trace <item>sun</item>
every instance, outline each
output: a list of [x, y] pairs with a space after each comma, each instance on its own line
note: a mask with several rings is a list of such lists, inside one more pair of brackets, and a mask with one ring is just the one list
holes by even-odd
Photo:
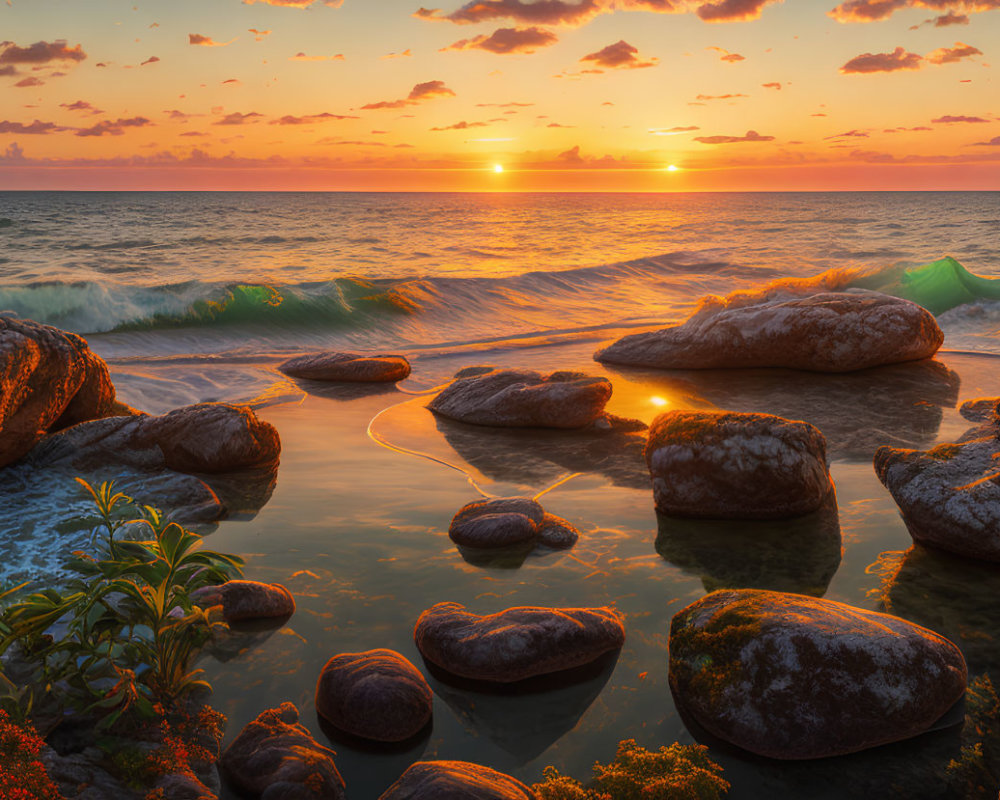
[[504, 172], [504, 166], [500, 164], [496, 164], [492, 167], [494, 172], [499, 174]]
[[666, 167], [666, 171], [671, 172], [675, 172], [679, 170], [679, 169], [676, 165], [672, 164], [671, 164]]

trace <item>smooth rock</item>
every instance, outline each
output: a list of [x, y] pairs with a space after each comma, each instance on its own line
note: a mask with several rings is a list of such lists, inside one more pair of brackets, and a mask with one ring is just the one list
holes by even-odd
[[677, 702], [710, 733], [758, 755], [782, 759], [809, 759], [845, 754], [913, 737], [927, 731], [964, 695], [968, 671], [958, 647], [931, 631], [892, 616], [806, 596], [756, 590], [723, 590], [709, 595], [681, 610], [672, 620], [669, 645], [669, 680]]
[[291, 616], [296, 610], [295, 599], [289, 590], [281, 584], [269, 584], [244, 580], [232, 580], [222, 584], [202, 587], [191, 593], [191, 601], [204, 608], [221, 605], [226, 622], [230, 623], [248, 620], [279, 618]]
[[218, 796], [193, 775], [182, 773], [173, 773], [162, 777], [157, 782], [154, 788], [162, 790], [164, 800], [215, 800]]
[[811, 513], [819, 508], [833, 488], [826, 461], [825, 439], [813, 425], [765, 414], [701, 411], [671, 411], [658, 416], [651, 425], [644, 455], [652, 478], [655, 506], [664, 514], [683, 517], [739, 519], [780, 519]]
[[344, 800], [344, 783], [334, 763], [335, 752], [319, 744], [299, 721], [298, 709], [287, 701], [278, 708], [264, 711], [254, 721], [250, 722], [224, 752], [218, 763], [231, 782], [240, 789], [264, 800]]
[[378, 800], [536, 800], [536, 794], [521, 782], [507, 775], [486, 767], [462, 761], [415, 762]]
[[280, 371], [292, 377], [324, 381], [371, 382], [394, 382], [402, 380], [409, 376], [411, 369], [409, 362], [405, 357], [397, 355], [362, 355], [333, 351], [328, 351], [301, 356], [286, 361], [279, 366]]
[[509, 683], [540, 675], [578, 667], [593, 661], [603, 654], [621, 648], [625, 638], [623, 616], [614, 608], [560, 608], [516, 607], [491, 615], [482, 616], [471, 613], [458, 603], [442, 602], [423, 612], [416, 624], [413, 638], [425, 659], [450, 673], [475, 680]]
[[528, 498], [499, 498], [495, 499], [474, 501], [464, 506], [454, 517], [449, 528], [449, 536], [457, 545], [482, 549], [505, 548], [533, 542], [557, 549], [571, 547], [577, 540], [579, 533], [567, 520], [546, 512], [538, 502]]
[[995, 422], [988, 422], [968, 432], [960, 442], [942, 444], [925, 451], [883, 447], [876, 451], [874, 461], [876, 474], [892, 495], [915, 542], [971, 558], [1000, 562], [1000, 479], [997, 472], [997, 462], [1000, 457], [1000, 443]]
[[722, 301], [724, 307], [708, 306], [682, 324], [656, 331], [626, 336], [594, 354], [597, 361], [667, 369], [697, 369], [763, 367], [783, 367], [823, 372], [843, 372], [931, 357], [940, 348], [944, 337], [932, 313], [914, 303], [874, 291], [827, 292], [793, 299], [761, 299], [750, 304]]
[[92, 352], [83, 337], [29, 320], [0, 317], [0, 468], [23, 456], [48, 432], [115, 413], [115, 394], [106, 363]]
[[430, 401], [427, 407], [438, 414], [467, 423], [498, 427], [542, 427], [572, 429], [586, 427], [602, 417], [604, 408], [612, 393], [611, 383], [605, 378], [572, 372], [554, 372], [548, 375], [529, 370], [497, 370], [483, 374], [477, 373], [467, 377], [458, 377]]
[[432, 717], [433, 696], [426, 679], [405, 657], [389, 649], [378, 649], [359, 653], [348, 653], [334, 656], [326, 663], [317, 682], [315, 703], [318, 713], [337, 728], [358, 737], [385, 742], [401, 742], [413, 737], [425, 727]]

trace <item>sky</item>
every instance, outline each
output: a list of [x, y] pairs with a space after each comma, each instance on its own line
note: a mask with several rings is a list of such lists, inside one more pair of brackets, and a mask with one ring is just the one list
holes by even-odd
[[768, 0], [445, 0], [433, 8], [408, 0], [0, 0], [0, 189], [540, 191], [1000, 190], [1000, 92], [992, 62], [1000, 45], [1000, 0]]

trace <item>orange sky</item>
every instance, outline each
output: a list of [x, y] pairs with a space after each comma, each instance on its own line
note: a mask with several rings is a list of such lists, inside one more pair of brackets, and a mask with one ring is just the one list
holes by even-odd
[[0, 92], [0, 189], [210, 189], [686, 191], [805, 189], [1000, 189], [1000, 93], [994, 84], [991, 46], [1000, 41], [1000, 0], [715, 0], [480, 0], [428, 9], [407, 0], [177, 0], [168, 3], [64, 0], [8, 0], [0, 8]]

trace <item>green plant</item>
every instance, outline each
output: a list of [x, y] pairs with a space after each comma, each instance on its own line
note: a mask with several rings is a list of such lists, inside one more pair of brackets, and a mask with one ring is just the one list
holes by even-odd
[[547, 767], [543, 774], [546, 780], [531, 787], [541, 800], [718, 800], [729, 790], [729, 783], [721, 777], [722, 768], [708, 757], [708, 748], [701, 745], [683, 745], [676, 743], [653, 752], [640, 746], [633, 740], [623, 740], [619, 744], [615, 760], [605, 766], [595, 762], [593, 783], [586, 787], [571, 777], [561, 775], [554, 767]]
[[[134, 500], [114, 490], [113, 483], [102, 483], [97, 489], [77, 478], [95, 502], [105, 535], [95, 555], [76, 552], [65, 568], [74, 575], [62, 589], [48, 588], [33, 592], [7, 607], [0, 616], [0, 655], [15, 643], [39, 666], [38, 681], [47, 692], [59, 680], [70, 686], [78, 706], [103, 713], [102, 725], [109, 726], [129, 712], [150, 719], [154, 702], [171, 704], [197, 688], [210, 688], [189, 665], [218, 621], [192, 603], [190, 595], [195, 589], [242, 575], [242, 561], [237, 557], [201, 549], [202, 537], [165, 517], [152, 506], [138, 506], [140, 517], [129, 520], [118, 511], [123, 506], [135, 507]], [[146, 541], [118, 541], [115, 535], [124, 524], [145, 526], [151, 537]], [[45, 636], [58, 623], [58, 637]]]

